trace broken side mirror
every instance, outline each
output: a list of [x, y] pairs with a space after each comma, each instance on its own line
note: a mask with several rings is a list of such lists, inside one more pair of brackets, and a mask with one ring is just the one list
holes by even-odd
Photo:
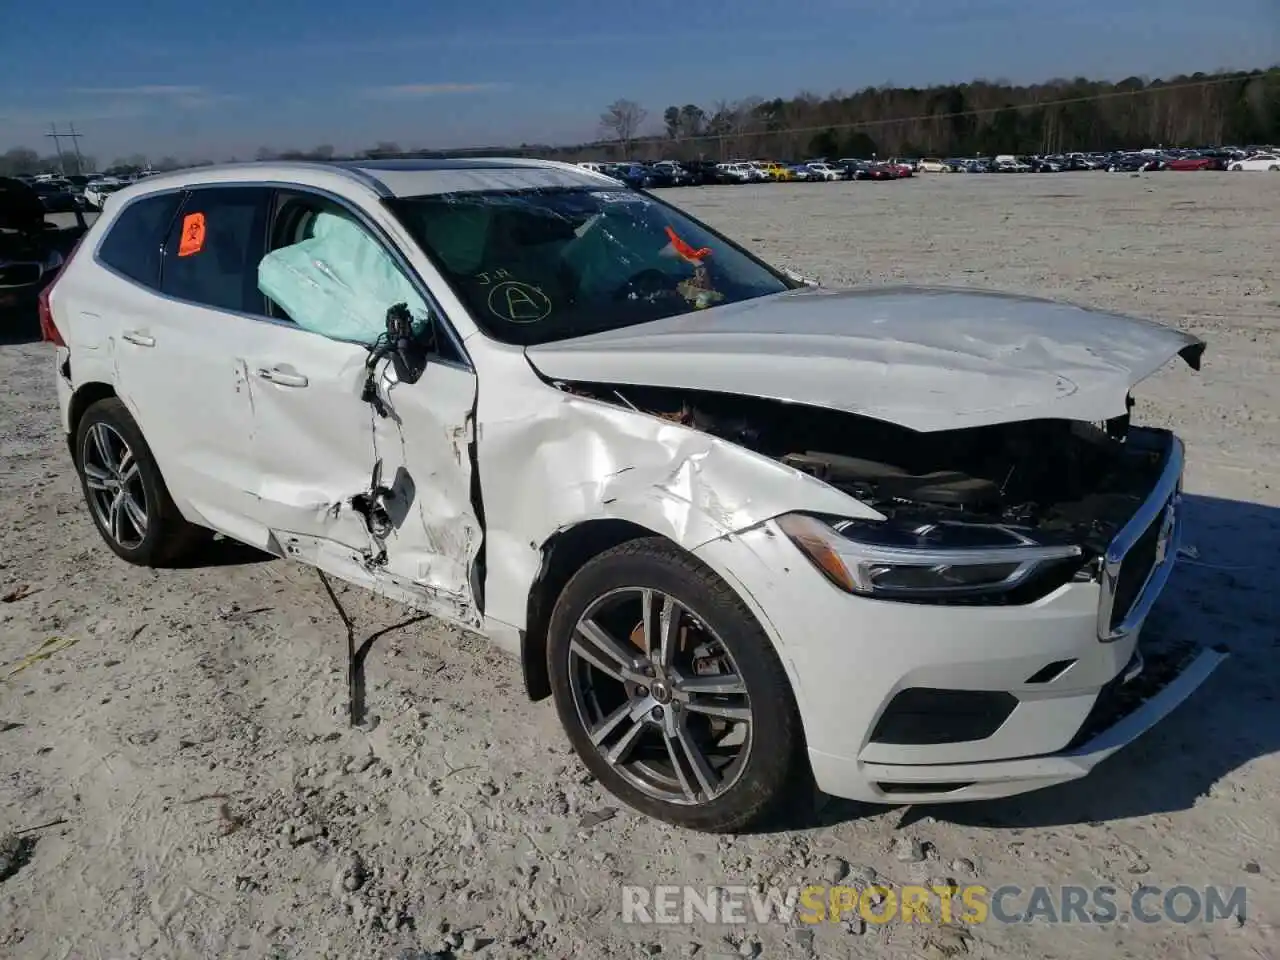
[[389, 357], [399, 383], [414, 384], [423, 375], [429, 358], [436, 346], [434, 319], [429, 312], [424, 323], [415, 327], [415, 320], [406, 303], [400, 302], [388, 308], [385, 318], [385, 331], [369, 349], [369, 355], [365, 363], [366, 374], [361, 399], [371, 404], [380, 416], [387, 417], [389, 412], [383, 399], [378, 393], [375, 380], [378, 362]]
[[420, 324], [415, 324], [415, 320], [406, 303], [397, 303], [388, 308], [386, 315], [386, 340], [398, 381], [405, 383], [414, 383], [423, 375], [429, 357], [436, 349], [434, 319], [429, 310], [425, 320]]

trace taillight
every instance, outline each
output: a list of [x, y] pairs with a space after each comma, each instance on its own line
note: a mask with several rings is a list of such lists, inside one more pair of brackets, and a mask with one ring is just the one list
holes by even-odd
[[40, 293], [38, 297], [38, 312], [42, 339], [57, 346], [66, 346], [65, 342], [53, 321], [49, 298], [53, 283], [49, 283]]
[[54, 322], [51, 307], [51, 294], [55, 285], [79, 248], [84, 236], [77, 240], [59, 268], [55, 271], [53, 279], [47, 283], [38, 295], [38, 313], [42, 339], [57, 346], [65, 347], [66, 343]]

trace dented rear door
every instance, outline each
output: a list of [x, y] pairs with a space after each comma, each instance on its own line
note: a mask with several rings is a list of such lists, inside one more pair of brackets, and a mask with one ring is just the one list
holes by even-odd
[[260, 521], [270, 532], [274, 550], [437, 615], [475, 626], [480, 620], [471, 579], [482, 536], [472, 504], [470, 446], [476, 387], [474, 373], [455, 364], [430, 361], [417, 383], [398, 383], [386, 360], [377, 364], [375, 382], [387, 416], [362, 397], [369, 351], [363, 346], [336, 340], [281, 322], [263, 322], [245, 361], [253, 412], [253, 455], [258, 472], [255, 492]]

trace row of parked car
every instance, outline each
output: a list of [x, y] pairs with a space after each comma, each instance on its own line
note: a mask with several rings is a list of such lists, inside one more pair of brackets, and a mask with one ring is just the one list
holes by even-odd
[[891, 180], [914, 175], [916, 168], [906, 161], [871, 161], [855, 158], [844, 158], [836, 160], [817, 159], [798, 162], [787, 162], [768, 160], [731, 160], [726, 162], [665, 160], [652, 163], [627, 162], [623, 163], [579, 162], [579, 166], [606, 174], [631, 186], [644, 189], [663, 187], [774, 182], [814, 182], [844, 180]]
[[31, 176], [20, 176], [15, 179], [27, 184], [38, 196], [46, 212], [53, 213], [73, 212], [77, 210], [101, 210], [107, 196], [131, 184], [144, 175], [111, 176], [105, 175], [65, 175], [42, 174]]
[[702, 160], [664, 160], [653, 163], [630, 162], [614, 163], [583, 161], [579, 166], [601, 172], [638, 188], [774, 182], [816, 182], [842, 180], [894, 180], [922, 173], [1045, 173], [1098, 170], [1113, 172], [1137, 172], [1163, 170], [1261, 170], [1280, 171], [1280, 150], [1258, 146], [1245, 148], [1177, 149], [1054, 154], [1041, 156], [1007, 155], [966, 158], [893, 158], [883, 161], [854, 158], [827, 159], [821, 158], [797, 162], [740, 159], [721, 162]]
[[1112, 172], [1137, 172], [1163, 170], [1193, 171], [1198, 170], [1280, 170], [1280, 152], [1272, 148], [1252, 147], [1248, 148], [1174, 149], [1148, 149], [1133, 151], [1064, 154], [1040, 156], [1023, 156], [1007, 155], [985, 158], [926, 159], [917, 162], [917, 169], [929, 172], [996, 173], [1057, 172], [1087, 170], [1102, 170]]

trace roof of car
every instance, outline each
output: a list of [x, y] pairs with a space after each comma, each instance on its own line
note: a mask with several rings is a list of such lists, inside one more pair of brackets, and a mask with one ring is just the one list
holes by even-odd
[[140, 194], [158, 190], [216, 183], [290, 183], [338, 189], [356, 182], [386, 198], [464, 192], [584, 186], [617, 185], [611, 178], [572, 164], [534, 159], [497, 157], [389, 160], [319, 161], [251, 161], [207, 166], [154, 175], [130, 187], [129, 192]]

